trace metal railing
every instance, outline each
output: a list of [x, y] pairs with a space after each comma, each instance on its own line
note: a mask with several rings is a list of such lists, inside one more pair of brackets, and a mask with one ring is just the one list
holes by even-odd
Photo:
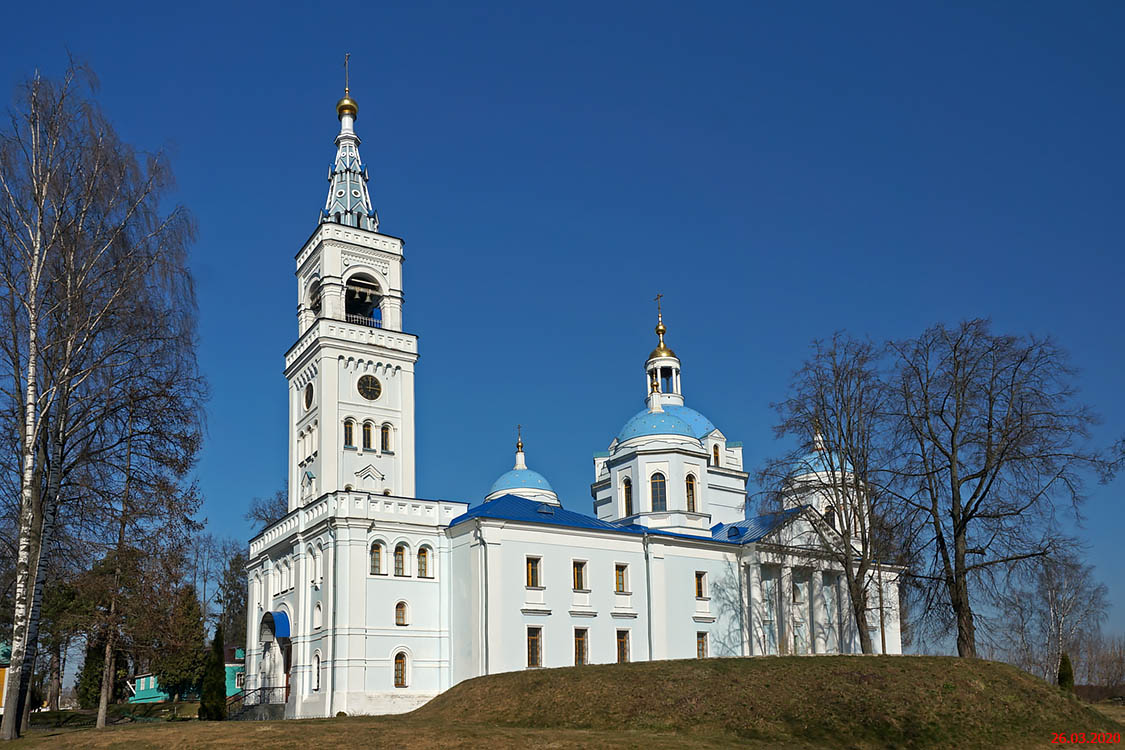
[[227, 699], [227, 717], [233, 717], [244, 710], [253, 706], [275, 704], [284, 704], [286, 700], [284, 687], [261, 687], [250, 691], [245, 690]]
[[370, 327], [382, 328], [382, 321], [379, 319], [369, 318], [371, 317], [355, 314], [346, 314], [346, 318], [347, 322]]

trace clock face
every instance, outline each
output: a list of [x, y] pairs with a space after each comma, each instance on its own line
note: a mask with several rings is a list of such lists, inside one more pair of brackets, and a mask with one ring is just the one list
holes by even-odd
[[380, 381], [375, 377], [371, 375], [365, 375], [359, 379], [357, 384], [360, 395], [367, 400], [377, 400], [381, 394], [382, 388]]
[[307, 384], [304, 390], [304, 405], [306, 409], [310, 408], [312, 404], [314, 395], [314, 389], [312, 383]]

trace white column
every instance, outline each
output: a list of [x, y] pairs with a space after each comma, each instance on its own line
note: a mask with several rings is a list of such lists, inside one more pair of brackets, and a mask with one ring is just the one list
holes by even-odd
[[780, 654], [793, 654], [792, 599], [793, 576], [791, 565], [783, 564], [781, 568], [781, 574], [779, 582], [779, 594], [778, 641]]
[[811, 617], [810, 627], [812, 632], [810, 640], [812, 652], [818, 654], [826, 653], [825, 630], [825, 604], [822, 589], [822, 571], [818, 568], [813, 568], [810, 575], [809, 595], [810, 599]]
[[750, 643], [748, 654], [753, 655], [764, 655], [767, 651], [767, 643], [762, 621], [764, 609], [766, 605], [763, 596], [761, 573], [761, 564], [756, 561], [747, 566], [748, 592], [748, 623]]

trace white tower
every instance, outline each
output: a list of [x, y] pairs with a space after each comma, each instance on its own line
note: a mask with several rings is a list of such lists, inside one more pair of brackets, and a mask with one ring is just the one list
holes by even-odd
[[328, 492], [351, 489], [404, 497], [415, 496], [414, 433], [414, 367], [418, 357], [417, 337], [402, 330], [404, 240], [378, 232], [378, 219], [368, 191], [369, 174], [359, 155], [360, 140], [353, 128], [359, 109], [346, 86], [344, 96], [336, 106], [341, 129], [336, 139], [337, 155], [329, 176], [330, 187], [319, 225], [296, 256], [299, 338], [286, 354], [285, 375], [289, 382], [290, 428], [289, 507], [291, 511]]

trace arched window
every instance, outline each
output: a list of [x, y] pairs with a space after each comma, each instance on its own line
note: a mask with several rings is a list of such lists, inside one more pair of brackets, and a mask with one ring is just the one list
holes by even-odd
[[631, 481], [627, 476], [623, 481], [624, 507], [624, 516], [627, 517], [633, 515], [633, 507], [632, 486]]
[[418, 576], [421, 578], [427, 578], [431, 577], [430, 568], [430, 550], [426, 547], [422, 547], [418, 550], [417, 561]]
[[657, 472], [652, 475], [650, 481], [651, 505], [653, 511], [664, 511], [667, 509], [666, 488], [666, 481], [665, 476], [661, 473]]
[[398, 602], [395, 606], [395, 626], [405, 626], [408, 624], [407, 619], [407, 610], [405, 602]]
[[391, 426], [385, 423], [381, 428], [381, 451], [392, 451], [391, 432]]
[[318, 629], [322, 627], [322, 607], [319, 601], [314, 608], [312, 619], [312, 624], [314, 629]]
[[824, 515], [825, 521], [830, 528], [835, 529], [836, 527], [835, 510], [832, 505], [828, 505], [825, 510]]
[[346, 420], [344, 424], [344, 447], [355, 447], [354, 442], [354, 422], [351, 420]]
[[394, 658], [394, 686], [397, 688], [404, 688], [407, 686], [406, 677], [406, 655], [402, 652], [398, 652]]
[[696, 512], [696, 484], [695, 477], [689, 474], [686, 478], [685, 483], [687, 506], [687, 512]]
[[324, 558], [323, 548], [318, 545], [318, 547], [315, 556], [315, 571], [316, 579], [318, 582], [323, 580], [323, 556]]
[[403, 544], [399, 544], [394, 551], [394, 572], [395, 576], [406, 576], [406, 546]]
[[717, 444], [712, 447], [713, 465], [718, 467], [720, 464], [719, 458], [720, 454], [719, 447]]
[[379, 575], [383, 574], [382, 559], [382, 543], [376, 542], [371, 545], [370, 554], [370, 571], [372, 575]]
[[312, 685], [311, 688], [313, 692], [321, 690], [320, 689], [321, 658], [319, 653], [315, 653], [313, 659], [311, 681]]
[[364, 422], [362, 426], [362, 445], [364, 450], [371, 450], [373, 446], [372, 424], [369, 422]]
[[388, 488], [383, 491], [383, 495], [386, 496], [390, 496], [392, 495], [392, 491]]

